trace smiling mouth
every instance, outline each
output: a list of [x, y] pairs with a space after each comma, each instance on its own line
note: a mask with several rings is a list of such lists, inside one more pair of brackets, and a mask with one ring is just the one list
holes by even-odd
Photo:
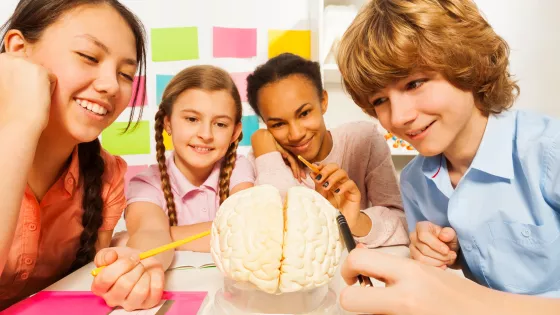
[[296, 145], [289, 145], [293, 148], [297, 150], [299, 150], [303, 149], [309, 145], [312, 139], [311, 137], [310, 139], [300, 144]]
[[215, 149], [213, 149], [213, 148], [197, 146], [195, 145], [189, 145], [195, 152], [202, 153], [207, 153]]
[[434, 121], [430, 123], [430, 124], [423, 128], [414, 132], [408, 132], [405, 134], [411, 137], [414, 137], [420, 134], [425, 131], [431, 126], [432, 126], [435, 121]]
[[107, 109], [99, 105], [89, 101], [81, 99], [76, 98], [75, 101], [78, 105], [87, 110], [91, 112], [100, 116], [104, 116], [108, 113]]

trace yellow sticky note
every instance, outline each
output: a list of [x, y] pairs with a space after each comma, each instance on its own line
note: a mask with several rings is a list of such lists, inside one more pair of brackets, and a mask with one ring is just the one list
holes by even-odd
[[164, 145], [167, 151], [168, 150], [172, 150], [174, 149], [171, 137], [168, 133], [164, 131], [163, 134], [163, 139]]
[[272, 58], [282, 53], [289, 52], [300, 56], [307, 59], [311, 59], [311, 32], [308, 30], [268, 30], [268, 57]]

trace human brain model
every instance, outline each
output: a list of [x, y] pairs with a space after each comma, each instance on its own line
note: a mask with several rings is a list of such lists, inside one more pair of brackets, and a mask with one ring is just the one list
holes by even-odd
[[303, 187], [293, 187], [289, 189], [284, 204], [277, 189], [269, 185], [260, 185], [241, 191], [231, 196], [222, 203], [213, 222], [211, 233], [211, 253], [217, 266], [225, 276], [235, 281], [252, 283], [261, 290], [273, 294], [301, 291], [321, 286], [329, 282], [339, 265], [342, 245], [336, 220], [337, 210], [324, 198], [314, 190]]

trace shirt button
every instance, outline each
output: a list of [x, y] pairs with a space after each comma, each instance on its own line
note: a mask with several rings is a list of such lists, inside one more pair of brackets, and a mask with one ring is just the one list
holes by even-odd
[[21, 279], [25, 280], [28, 279], [29, 275], [27, 272], [25, 272], [21, 274]]
[[471, 244], [467, 244], [465, 247], [465, 248], [467, 251], [471, 251], [473, 248], [473, 247]]
[[25, 264], [30, 265], [34, 262], [33, 261], [31, 258], [25, 258], [24, 260]]
[[70, 177], [67, 179], [67, 183], [71, 185], [75, 184], [74, 183], [74, 179]]
[[526, 237], [529, 237], [531, 235], [531, 231], [528, 229], [526, 229], [522, 231], [522, 235]]
[[37, 228], [36, 224], [29, 224], [28, 228], [30, 229], [28, 230], [35, 231]]
[[202, 209], [203, 212], [207, 212], [207, 209], [205, 208]]

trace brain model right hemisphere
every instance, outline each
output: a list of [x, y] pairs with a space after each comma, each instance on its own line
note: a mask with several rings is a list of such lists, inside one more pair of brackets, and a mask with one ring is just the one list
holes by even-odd
[[235, 281], [251, 283], [266, 293], [277, 294], [312, 289], [328, 283], [332, 278], [339, 264], [342, 246], [336, 221], [337, 211], [327, 200], [314, 190], [303, 187], [289, 188], [284, 205], [277, 189], [269, 185], [260, 185], [241, 191], [231, 196], [222, 203], [213, 222], [211, 233], [211, 253], [217, 266], [225, 276]]

